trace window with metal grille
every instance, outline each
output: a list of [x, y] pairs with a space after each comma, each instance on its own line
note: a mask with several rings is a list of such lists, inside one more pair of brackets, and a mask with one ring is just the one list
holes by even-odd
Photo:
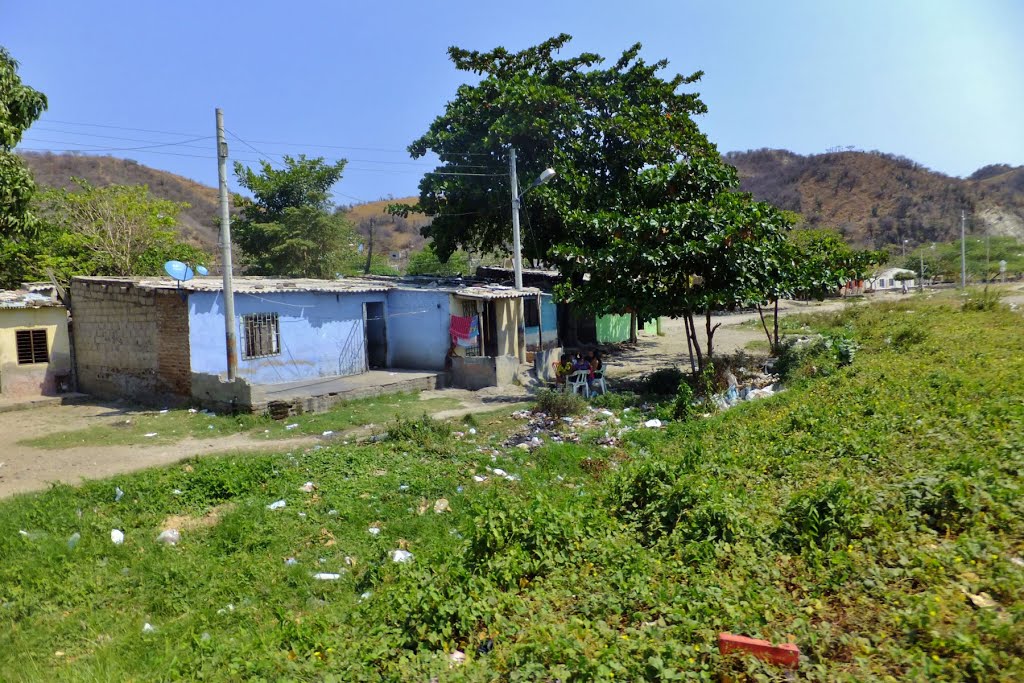
[[244, 348], [243, 359], [256, 358], [281, 354], [279, 324], [278, 313], [245, 314], [242, 318], [244, 333]]
[[34, 329], [30, 330], [16, 330], [16, 341], [18, 364], [48, 363], [49, 358], [48, 354], [47, 333], [46, 329]]

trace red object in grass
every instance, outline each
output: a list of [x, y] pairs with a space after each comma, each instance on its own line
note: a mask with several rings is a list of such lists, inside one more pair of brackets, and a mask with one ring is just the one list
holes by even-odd
[[751, 654], [765, 661], [781, 666], [794, 669], [799, 666], [799, 650], [796, 645], [787, 643], [775, 645], [766, 640], [755, 639], [723, 632], [719, 634], [719, 650], [722, 655], [738, 652], [743, 652]]

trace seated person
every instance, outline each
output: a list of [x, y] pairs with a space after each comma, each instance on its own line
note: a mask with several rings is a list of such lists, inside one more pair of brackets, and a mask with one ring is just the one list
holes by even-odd
[[566, 354], [562, 354], [559, 362], [555, 364], [555, 378], [556, 386], [563, 387], [566, 383], [566, 379], [573, 370], [573, 366], [569, 361], [569, 356]]
[[599, 378], [603, 376], [603, 364], [600, 351], [595, 349], [590, 356], [590, 378], [591, 380]]

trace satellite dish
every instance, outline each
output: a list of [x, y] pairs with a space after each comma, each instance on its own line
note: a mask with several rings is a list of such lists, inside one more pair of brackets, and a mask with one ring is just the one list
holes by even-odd
[[192, 269], [186, 264], [180, 261], [174, 260], [164, 263], [164, 268], [168, 275], [178, 282], [183, 282], [193, 279], [194, 273]]
[[195, 272], [201, 276], [208, 276], [208, 270], [205, 266], [201, 265], [195, 265]]

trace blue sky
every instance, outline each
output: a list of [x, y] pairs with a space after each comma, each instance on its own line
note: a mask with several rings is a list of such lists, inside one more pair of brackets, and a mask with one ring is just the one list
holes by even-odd
[[349, 168], [334, 192], [338, 203], [413, 195], [427, 162], [410, 160], [404, 148], [424, 131], [467, 75], [455, 71], [446, 57], [446, 47], [522, 49], [563, 31], [574, 35], [571, 52], [594, 51], [611, 58], [638, 40], [648, 60], [668, 58], [670, 73], [706, 72], [697, 88], [710, 110], [699, 123], [723, 152], [772, 146], [807, 154], [842, 145], [901, 154], [949, 175], [966, 175], [988, 163], [1024, 164], [1024, 4], [1018, 0], [694, 1], [521, 0], [513, 5], [482, 0], [337, 2], [119, 2], [98, 3], [0, 0], [0, 41], [20, 63], [22, 80], [48, 94], [51, 107], [21, 143], [24, 149], [93, 150], [176, 143], [148, 150], [108, 152], [215, 185], [214, 108], [224, 108], [226, 128], [260, 152], [229, 138], [232, 156], [245, 161], [285, 153], [350, 159]]

